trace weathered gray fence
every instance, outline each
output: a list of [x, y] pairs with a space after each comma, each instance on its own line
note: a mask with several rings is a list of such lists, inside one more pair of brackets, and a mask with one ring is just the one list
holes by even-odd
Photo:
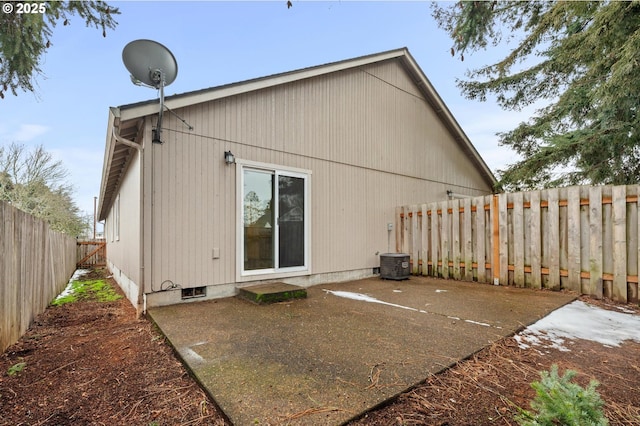
[[411, 273], [463, 280], [535, 288], [567, 289], [600, 298], [604, 296], [620, 302], [638, 303], [639, 241], [640, 235], [640, 186], [628, 186], [584, 186], [494, 195], [399, 207], [396, 213], [396, 251], [411, 254]]
[[19, 210], [8, 204], [0, 201], [0, 351], [4, 351], [8, 346], [18, 340], [23, 333], [27, 330], [35, 316], [43, 312], [51, 301], [64, 289], [76, 266], [76, 239], [50, 230], [47, 223]]

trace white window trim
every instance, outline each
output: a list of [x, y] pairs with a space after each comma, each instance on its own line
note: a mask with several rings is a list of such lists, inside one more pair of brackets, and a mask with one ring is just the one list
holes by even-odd
[[[312, 170], [284, 166], [276, 164], [258, 162], [236, 158], [236, 215], [236, 282], [243, 282], [310, 275], [312, 270], [311, 263], [311, 199], [311, 182]], [[289, 175], [297, 175], [305, 179], [305, 258], [305, 266], [286, 268], [281, 270], [267, 269], [252, 271], [244, 271], [243, 261], [244, 255], [243, 202], [243, 173], [244, 169], [252, 169], [270, 171], [277, 173], [282, 172]]]

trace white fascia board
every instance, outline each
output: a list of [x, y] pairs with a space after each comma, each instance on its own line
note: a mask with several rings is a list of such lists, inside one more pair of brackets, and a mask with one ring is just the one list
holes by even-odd
[[104, 198], [106, 189], [107, 179], [111, 165], [115, 143], [115, 140], [113, 136], [113, 127], [119, 123], [119, 114], [120, 112], [118, 108], [110, 107], [109, 110], [108, 122], [106, 135], [105, 148], [101, 181], [99, 196], [98, 215], [99, 215], [103, 208]]

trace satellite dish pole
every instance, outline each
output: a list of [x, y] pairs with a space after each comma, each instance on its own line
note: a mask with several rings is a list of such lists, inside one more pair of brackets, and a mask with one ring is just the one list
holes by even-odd
[[[175, 79], [177, 75], [178, 69], [177, 63], [171, 51], [161, 44], [152, 40], [140, 39], [128, 43], [123, 50], [122, 55], [123, 61], [127, 69], [131, 74], [131, 79], [134, 84], [156, 89], [159, 90], [160, 100], [160, 106], [156, 128], [153, 130], [152, 143], [162, 143], [161, 137], [163, 112], [165, 107], [164, 102], [164, 87], [170, 85]], [[182, 118], [178, 117], [191, 130], [194, 128], [187, 123]]]
[[160, 68], [149, 72], [152, 72], [154, 81], [158, 79], [158, 83], [160, 98], [160, 108], [158, 116], [157, 125], [152, 137], [152, 143], [162, 143], [161, 137], [162, 129], [162, 124], [164, 105], [164, 87], [166, 83], [164, 72]]

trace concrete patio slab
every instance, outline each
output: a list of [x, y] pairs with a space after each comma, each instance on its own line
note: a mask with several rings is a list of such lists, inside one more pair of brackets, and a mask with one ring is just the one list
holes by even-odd
[[406, 281], [387, 281], [375, 278], [343, 283], [326, 284], [307, 289], [308, 298], [267, 305], [258, 305], [236, 298], [232, 298], [154, 308], [148, 312], [188, 366], [234, 424], [336, 425], [344, 422], [424, 380], [427, 376], [469, 356], [487, 345], [528, 325], [575, 299], [575, 295], [417, 277]]

